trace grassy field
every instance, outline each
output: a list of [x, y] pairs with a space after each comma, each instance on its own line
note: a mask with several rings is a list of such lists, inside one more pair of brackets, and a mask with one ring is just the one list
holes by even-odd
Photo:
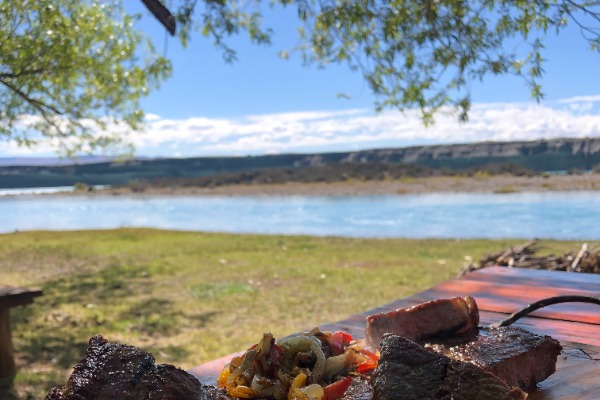
[[[139, 346], [153, 353], [159, 363], [168, 363], [187, 368], [244, 348], [258, 340], [266, 330], [278, 337], [340, 319], [424, 289], [455, 276], [463, 265], [465, 256], [477, 258], [521, 241], [457, 240], [391, 240], [214, 234], [137, 229], [121, 229], [106, 231], [58, 232], [19, 232], [0, 236], [0, 284], [41, 287], [45, 293], [32, 304], [12, 311], [13, 336], [19, 370], [14, 382], [14, 394], [18, 399], [42, 398], [51, 387], [65, 382], [74, 364], [83, 356], [90, 335], [101, 334], [110, 340]], [[544, 242], [546, 253], [559, 253], [579, 247], [577, 242]]]

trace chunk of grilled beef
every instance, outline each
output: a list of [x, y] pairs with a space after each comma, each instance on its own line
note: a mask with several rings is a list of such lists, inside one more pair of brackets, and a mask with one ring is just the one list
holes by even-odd
[[446, 299], [433, 300], [416, 306], [395, 310], [390, 312], [375, 314], [367, 317], [366, 337], [368, 344], [374, 348], [379, 348], [381, 338], [386, 333], [392, 333], [422, 344], [432, 338], [457, 338], [465, 340], [476, 335], [478, 331], [479, 317], [478, 309], [475, 300], [469, 296]]
[[373, 400], [373, 387], [370, 380], [358, 376], [353, 378], [352, 383], [340, 399], [341, 400]]
[[527, 394], [515, 387], [511, 387], [498, 377], [474, 364], [451, 359], [439, 353], [429, 350], [418, 344], [406, 338], [391, 334], [385, 334], [381, 342], [381, 354], [378, 367], [375, 371], [373, 380], [374, 390], [373, 400], [435, 400], [439, 399], [450, 400], [514, 400], [527, 398]]
[[90, 339], [88, 348], [84, 357], [76, 366], [65, 387], [51, 389], [45, 400], [106, 400], [110, 399], [129, 400], [208, 400], [226, 400], [213, 397], [202, 396], [202, 386], [198, 380], [188, 373], [171, 365], [156, 365], [152, 355], [136, 347], [127, 345], [110, 343], [101, 336], [95, 336]]
[[200, 400], [240, 400], [228, 395], [225, 390], [214, 386], [208, 385], [202, 385], [200, 393]]
[[555, 372], [557, 359], [562, 347], [558, 341], [549, 336], [540, 336], [526, 330], [515, 327], [502, 327], [498, 328], [481, 329], [479, 335], [465, 344], [453, 345], [435, 344], [425, 346], [453, 359], [475, 364], [501, 378], [510, 386], [517, 386], [524, 390], [531, 389]]

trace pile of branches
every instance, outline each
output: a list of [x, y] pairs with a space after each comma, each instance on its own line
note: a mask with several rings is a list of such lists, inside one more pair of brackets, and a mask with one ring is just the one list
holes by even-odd
[[535, 239], [514, 247], [511, 247], [504, 251], [486, 256], [476, 263], [472, 260], [464, 267], [458, 276], [461, 276], [472, 271], [492, 266], [499, 266], [521, 268], [540, 269], [573, 272], [594, 273], [600, 273], [600, 248], [590, 249], [587, 243], [584, 243], [579, 251], [568, 252], [560, 256], [548, 255], [550, 256], [536, 256], [536, 253], [539, 249], [537, 241]]

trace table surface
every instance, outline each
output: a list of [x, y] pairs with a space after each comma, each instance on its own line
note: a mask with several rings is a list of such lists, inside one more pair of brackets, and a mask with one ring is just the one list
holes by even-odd
[[[426, 301], [443, 298], [469, 295], [475, 298], [479, 308], [481, 325], [486, 325], [503, 320], [509, 315], [535, 301], [558, 295], [573, 295], [600, 296], [600, 275], [566, 272], [497, 267], [491, 267], [472, 272], [462, 277], [445, 282], [432, 288], [350, 317], [344, 320], [319, 326], [321, 330], [344, 330], [357, 339], [365, 338], [366, 316], [422, 303]], [[563, 346], [563, 351], [558, 360], [556, 373], [541, 383], [536, 391], [531, 393], [529, 398], [533, 400], [566, 399], [600, 399], [600, 306], [586, 303], [565, 303], [550, 306], [532, 313], [512, 324], [542, 335], [549, 335], [559, 340]], [[193, 368], [189, 372], [198, 377], [203, 383], [214, 384], [220, 371], [233, 355], [229, 355]]]
[[29, 288], [24, 288], [2, 285], [0, 285], [0, 307], [12, 307], [22, 305], [31, 304], [34, 298], [42, 295], [43, 291], [39, 289]]

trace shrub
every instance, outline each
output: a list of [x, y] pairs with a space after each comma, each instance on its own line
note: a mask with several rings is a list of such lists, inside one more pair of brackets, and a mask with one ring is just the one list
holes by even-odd
[[88, 184], [81, 182], [76, 182], [74, 185], [74, 190], [77, 191], [87, 191], [91, 190], [91, 188]]

